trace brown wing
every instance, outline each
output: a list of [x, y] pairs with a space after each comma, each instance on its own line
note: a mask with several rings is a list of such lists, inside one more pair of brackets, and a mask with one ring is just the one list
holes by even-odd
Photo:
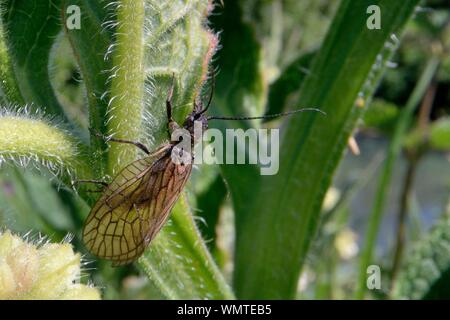
[[170, 155], [171, 147], [158, 160], [151, 157], [133, 162], [122, 170], [108, 187], [92, 209], [86, 221], [83, 233], [83, 239], [90, 252], [101, 258], [112, 260], [115, 266], [130, 263], [142, 254], [148, 244], [160, 230], [166, 221], [172, 208], [184, 187], [191, 173], [192, 165], [178, 165], [172, 162]]

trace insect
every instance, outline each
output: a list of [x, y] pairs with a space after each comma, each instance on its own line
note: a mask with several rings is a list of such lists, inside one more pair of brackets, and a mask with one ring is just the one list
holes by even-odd
[[[108, 141], [133, 144], [142, 150], [147, 156], [131, 163], [119, 172], [110, 184], [103, 183], [106, 188], [92, 209], [85, 223], [83, 231], [83, 239], [86, 246], [91, 253], [103, 259], [111, 260], [114, 267], [129, 264], [139, 257], [161, 229], [167, 220], [171, 210], [179, 197], [191, 174], [193, 161], [177, 162], [172, 161], [171, 155], [181, 141], [171, 141], [162, 145], [156, 151], [151, 152], [141, 143], [118, 139], [111, 139]], [[194, 108], [185, 120], [183, 126], [191, 135], [192, 151], [196, 140], [194, 133], [194, 123], [199, 120], [204, 131], [208, 126], [208, 121], [213, 119], [228, 120], [240, 120], [259, 119], [284, 115], [311, 110], [319, 111], [312, 108], [300, 109], [286, 113], [261, 117], [238, 117], [234, 118], [206, 116], [206, 112], [211, 104], [214, 89], [212, 88], [208, 103], [203, 109], [203, 103], [194, 101]], [[174, 84], [174, 78], [166, 102], [169, 135], [180, 126], [172, 119], [172, 99]], [[189, 154], [191, 161], [194, 155]]]

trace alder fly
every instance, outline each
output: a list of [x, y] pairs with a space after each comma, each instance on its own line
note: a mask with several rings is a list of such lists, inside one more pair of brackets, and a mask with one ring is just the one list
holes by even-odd
[[[147, 156], [128, 165], [116, 176], [110, 184], [102, 183], [106, 186], [104, 191], [93, 207], [85, 223], [83, 233], [83, 239], [86, 246], [91, 253], [103, 259], [111, 260], [114, 266], [129, 264], [139, 257], [165, 224], [173, 207], [191, 174], [193, 161], [174, 163], [171, 156], [172, 152], [181, 141], [171, 141], [161, 146], [155, 151], [151, 153], [142, 143], [118, 139], [109, 139], [109, 141], [132, 144], [141, 149]], [[194, 122], [199, 121], [203, 129], [207, 129], [209, 120], [246, 120], [270, 118], [288, 115], [305, 111], [322, 111], [312, 108], [307, 108], [273, 115], [258, 117], [224, 117], [206, 116], [206, 112], [211, 104], [214, 88], [213, 84], [208, 103], [204, 109], [202, 102], [198, 103], [194, 100], [194, 108], [185, 120], [183, 126], [191, 135], [192, 150], [198, 139], [194, 134]], [[169, 135], [180, 126], [172, 119], [172, 101], [174, 82], [174, 77], [166, 102]], [[194, 155], [190, 154], [191, 161]]]

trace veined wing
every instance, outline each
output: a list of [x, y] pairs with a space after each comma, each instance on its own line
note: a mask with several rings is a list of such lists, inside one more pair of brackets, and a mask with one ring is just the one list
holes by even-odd
[[191, 165], [178, 165], [173, 163], [170, 155], [172, 147], [169, 145], [165, 151], [159, 158], [149, 157], [133, 162], [122, 170], [108, 187], [93, 208], [87, 219], [83, 233], [84, 241], [89, 251], [101, 258], [112, 260], [114, 265], [128, 264], [141, 255], [150, 241], [154, 238], [166, 221], [171, 210], [189, 177], [192, 169]]

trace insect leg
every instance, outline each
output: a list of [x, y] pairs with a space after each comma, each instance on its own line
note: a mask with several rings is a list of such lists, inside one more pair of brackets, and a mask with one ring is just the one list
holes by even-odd
[[87, 190], [84, 192], [91, 193], [103, 193], [104, 191], [103, 189], [93, 190], [89, 190], [91, 189]]
[[128, 140], [112, 138], [110, 138], [106, 141], [109, 141], [119, 143], [130, 144], [135, 146], [142, 150], [142, 151], [148, 155], [150, 154], [150, 152], [147, 147], [143, 144], [142, 143]]
[[79, 183], [89, 183], [103, 185], [101, 186], [107, 187], [108, 185], [108, 183], [103, 181], [97, 180], [77, 180], [73, 182], [73, 185], [75, 185]]
[[94, 135], [103, 139], [108, 142], [108, 141], [112, 142], [129, 144], [133, 145], [137, 147], [142, 150], [142, 151], [148, 155], [150, 154], [150, 152], [147, 147], [143, 144], [139, 142], [132, 141], [123, 139], [111, 138], [106, 137], [100, 133], [94, 131]]
[[99, 193], [104, 191], [104, 187], [105, 189], [108, 185], [108, 183], [103, 181], [95, 180], [76, 180], [72, 182], [72, 188], [75, 188], [76, 185], [82, 183], [87, 183], [101, 185], [102, 187], [98, 190], [86, 190], [86, 192], [93, 193]]
[[172, 113], [172, 101], [174, 88], [175, 82], [175, 74], [173, 74], [172, 77], [172, 83], [168, 93], [168, 96], [166, 100], [166, 109], [168, 121], [169, 123], [173, 122]]

